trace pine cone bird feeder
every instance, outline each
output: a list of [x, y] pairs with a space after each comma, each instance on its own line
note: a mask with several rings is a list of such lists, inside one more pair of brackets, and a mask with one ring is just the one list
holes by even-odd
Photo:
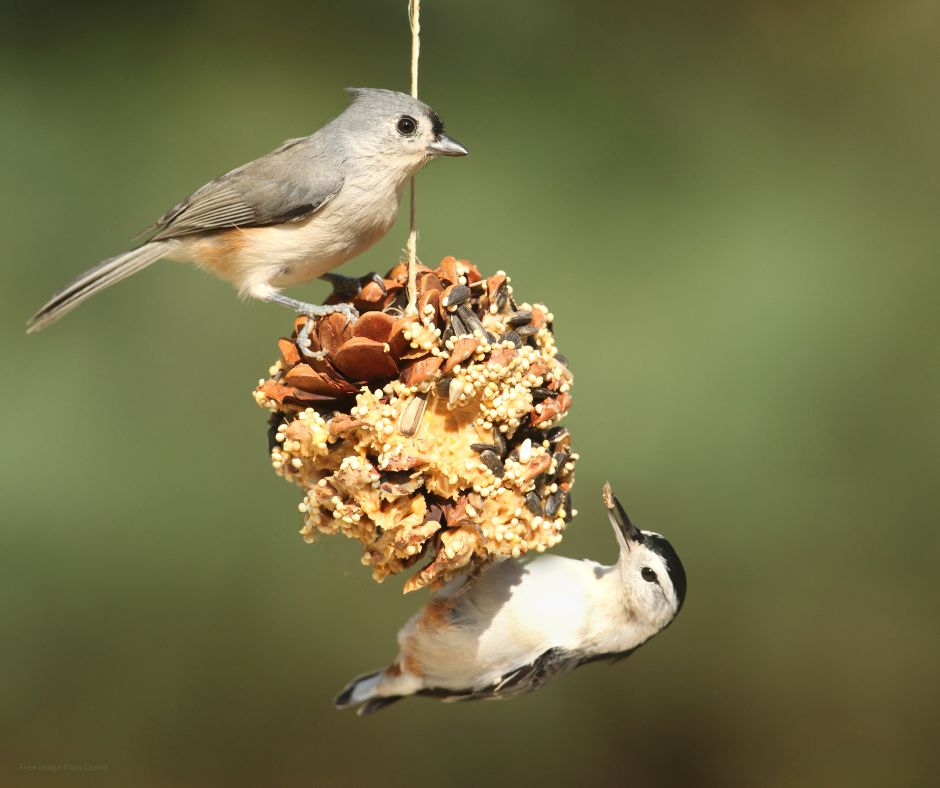
[[571, 491], [575, 460], [568, 429], [557, 425], [571, 405], [571, 373], [555, 348], [550, 311], [542, 304], [517, 303], [505, 272], [484, 279], [474, 265], [448, 256], [436, 269], [418, 266], [418, 315], [406, 314], [407, 265], [397, 264], [381, 281], [370, 281], [351, 299], [335, 293], [326, 303], [351, 303], [361, 315], [354, 322], [337, 313], [319, 321], [308, 349], [322, 357], [310, 359], [295, 343], [306, 317], [296, 319], [292, 337], [279, 340], [280, 358], [254, 392], [258, 403], [271, 411], [271, 457], [276, 473], [304, 488], [302, 536], [309, 542], [321, 534], [342, 533], [363, 543], [363, 563], [371, 566], [376, 581], [424, 562], [405, 584], [405, 592], [441, 582], [493, 559], [544, 550], [558, 543], [571, 516]]

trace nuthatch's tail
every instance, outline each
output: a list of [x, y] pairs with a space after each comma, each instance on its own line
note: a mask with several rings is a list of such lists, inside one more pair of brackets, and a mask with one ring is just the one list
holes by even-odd
[[400, 700], [405, 695], [380, 695], [379, 690], [385, 671], [381, 671], [359, 677], [350, 682], [336, 698], [334, 702], [337, 709], [342, 709], [358, 705], [357, 714], [362, 715], [370, 714]]
[[82, 274], [53, 296], [27, 323], [27, 333], [33, 333], [49, 326], [91, 296], [139, 271], [167, 255], [174, 242], [157, 241], [145, 244], [133, 250], [106, 260]]

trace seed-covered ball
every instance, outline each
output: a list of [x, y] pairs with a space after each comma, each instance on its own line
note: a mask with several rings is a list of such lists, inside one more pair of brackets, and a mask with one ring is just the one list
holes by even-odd
[[423, 562], [405, 584], [405, 592], [443, 581], [490, 560], [544, 550], [558, 543], [570, 517], [575, 460], [568, 429], [557, 424], [570, 407], [571, 374], [555, 347], [551, 312], [542, 304], [517, 302], [504, 271], [484, 279], [474, 265], [448, 256], [436, 270], [418, 266], [418, 315], [407, 314], [407, 267], [400, 263], [381, 280], [370, 280], [352, 299], [335, 292], [327, 303], [351, 303], [361, 314], [355, 322], [338, 313], [321, 319], [304, 350], [297, 346], [297, 335], [307, 318], [297, 318], [292, 337], [279, 340], [280, 358], [254, 392], [258, 403], [272, 412], [269, 431], [272, 463], [277, 473], [304, 488], [302, 536], [309, 542], [318, 534], [340, 532], [363, 543], [363, 558], [377, 581]]

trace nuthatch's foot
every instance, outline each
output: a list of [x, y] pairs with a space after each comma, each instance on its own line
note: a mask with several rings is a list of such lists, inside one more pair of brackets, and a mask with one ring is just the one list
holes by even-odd
[[375, 282], [380, 288], [383, 294], [387, 293], [383, 278], [375, 272], [370, 273], [358, 278], [330, 272], [322, 275], [320, 279], [330, 283], [333, 287], [335, 293], [341, 296], [352, 299], [359, 295], [363, 287], [370, 283]]

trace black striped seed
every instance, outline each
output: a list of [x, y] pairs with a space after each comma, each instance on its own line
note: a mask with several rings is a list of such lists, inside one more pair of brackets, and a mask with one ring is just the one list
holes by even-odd
[[545, 505], [545, 516], [553, 519], [561, 506], [564, 494], [559, 490], [549, 496]]
[[530, 512], [537, 516], [543, 516], [544, 514], [541, 498], [535, 491], [530, 491], [525, 498], [526, 505]]
[[480, 461], [497, 477], [501, 477], [504, 473], [504, 466], [502, 460], [491, 450], [485, 450], [480, 453]]
[[506, 322], [509, 327], [515, 328], [525, 326], [531, 322], [533, 312], [525, 310], [521, 310], [511, 313], [508, 317]]

